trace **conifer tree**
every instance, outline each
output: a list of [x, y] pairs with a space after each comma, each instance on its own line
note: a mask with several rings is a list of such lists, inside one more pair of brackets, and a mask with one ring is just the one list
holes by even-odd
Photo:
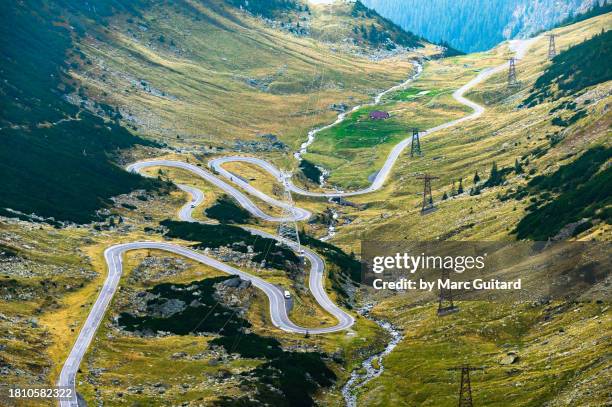
[[520, 174], [523, 173], [523, 169], [518, 159], [515, 159], [514, 169], [516, 174]]

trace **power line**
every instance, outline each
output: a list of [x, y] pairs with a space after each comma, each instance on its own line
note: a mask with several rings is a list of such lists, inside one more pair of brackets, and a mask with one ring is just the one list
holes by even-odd
[[283, 200], [286, 204], [282, 206], [281, 222], [279, 224], [277, 234], [283, 239], [285, 244], [289, 246], [287, 241], [295, 243], [297, 253], [302, 254], [296, 217], [295, 205], [292, 198], [288, 182], [289, 174], [282, 172], [281, 176], [284, 189], [283, 194]]

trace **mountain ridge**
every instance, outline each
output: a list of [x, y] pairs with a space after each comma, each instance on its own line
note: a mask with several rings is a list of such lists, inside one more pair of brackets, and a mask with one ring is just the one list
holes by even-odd
[[[526, 37], [551, 27], [572, 15], [587, 11], [597, 4], [609, 4], [610, 0], [492, 0], [464, 1], [436, 0], [429, 2], [421, 2], [417, 0], [364, 0], [364, 3], [403, 27], [437, 42], [445, 41], [464, 52], [484, 51], [507, 39], [522, 37]], [[434, 20], [436, 24], [429, 24]]]

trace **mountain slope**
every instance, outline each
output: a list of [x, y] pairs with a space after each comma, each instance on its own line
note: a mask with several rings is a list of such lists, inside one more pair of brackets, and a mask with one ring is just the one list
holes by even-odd
[[[333, 118], [335, 113], [331, 105], [349, 105], [369, 98], [371, 94], [406, 77], [414, 67], [401, 56], [376, 62], [369, 59], [367, 54], [357, 55], [354, 47], [345, 48], [336, 42], [320, 42], [318, 35], [297, 33], [281, 20], [260, 17], [220, 0], [207, 2], [183, 1], [170, 8], [155, 3], [141, 16], [119, 16], [111, 20], [109, 32], [88, 26], [87, 33], [79, 42], [80, 49], [93, 64], [87, 69], [75, 69], [72, 74], [87, 85], [89, 97], [120, 108], [124, 123], [148, 135], [185, 148], [202, 150], [206, 147], [236, 149], [236, 139], [261, 142], [261, 134], [275, 134], [284, 143], [296, 149], [309, 128]], [[300, 11], [300, 18], [309, 19], [314, 27], [329, 14], [325, 11]], [[426, 47], [418, 51], [426, 54], [440, 51], [425, 42]], [[339, 21], [351, 23], [351, 14], [339, 17]]]
[[[156, 183], [125, 172], [110, 161], [109, 156], [118, 149], [137, 145], [151, 145], [151, 142], [136, 137], [114, 122], [88, 113], [64, 99], [64, 93], [81, 91], [79, 83], [66, 77], [68, 62], [65, 56], [70, 50], [75, 33], [63, 17], [59, 17], [54, 3], [34, 1], [26, 3], [4, 2], [1, 7], [0, 49], [2, 54], [0, 69], [3, 79], [0, 83], [0, 178], [4, 180], [0, 202], [0, 208], [9, 208], [29, 214], [33, 212], [44, 217], [53, 217], [57, 220], [84, 222], [94, 219], [96, 209], [106, 206], [110, 197], [136, 189], [155, 187]], [[109, 114], [116, 114], [109, 108]]]
[[[547, 59], [548, 39], [545, 34], [535, 39], [529, 51], [516, 65], [519, 86], [508, 89], [506, 68], [473, 89], [466, 96], [487, 108], [482, 117], [420, 139], [424, 156], [399, 159], [388, 186], [364, 199], [351, 197], [358, 204], [367, 202], [369, 207], [356, 213], [344, 212], [351, 222], [339, 229], [332, 242], [359, 250], [354, 236], [366, 241], [493, 241], [536, 240], [583, 241], [586, 248], [601, 247], [600, 257], [580, 254], [585, 268], [577, 268], [584, 279], [589, 279], [589, 266], [605, 274], [610, 268], [597, 262], [608, 257], [610, 236], [610, 138], [612, 81], [604, 73], [607, 66], [600, 61], [610, 60], [609, 31], [612, 15], [608, 14], [554, 29], [559, 55], [551, 61]], [[484, 374], [475, 371], [471, 377], [474, 404], [489, 406], [530, 406], [607, 405], [609, 397], [607, 378], [610, 367], [607, 346], [611, 316], [605, 275], [596, 279], [598, 290], [580, 292], [581, 298], [530, 295], [529, 289], [523, 290], [525, 301], [456, 301], [460, 311], [443, 317], [436, 316], [436, 292], [424, 301], [407, 291], [399, 294], [362, 292], [370, 301], [379, 301], [370, 314], [393, 325], [404, 337], [385, 359], [383, 373], [358, 390], [357, 404], [369, 406], [404, 405], [456, 406], [461, 375], [447, 369], [467, 364], [485, 368]], [[413, 82], [418, 91], [445, 87], [449, 70], [462, 68], [474, 75], [486, 67], [492, 55], [499, 55], [498, 65], [509, 52], [504, 43], [490, 52], [428, 62], [423, 73], [438, 79], [435, 88], [422, 77]], [[423, 183], [415, 177], [424, 172], [440, 178], [432, 181], [433, 197], [437, 210], [421, 214]], [[549, 270], [576, 267], [579, 261], [558, 255]], [[544, 90], [546, 95], [528, 108], [522, 102], [533, 93]], [[547, 286], [547, 279], [537, 279], [538, 285]], [[578, 71], [575, 60], [583, 61]]]
[[424, 40], [410, 32], [405, 31], [391, 21], [383, 17], [374, 10], [367, 7], [360, 1], [352, 3], [337, 2], [330, 5], [315, 6], [311, 7], [314, 17], [312, 35], [325, 41], [344, 42], [350, 41], [355, 44], [388, 49], [393, 49], [398, 46], [410, 48], [422, 48]]
[[464, 0], [460, 1], [446, 0], [436, 0], [424, 2], [417, 0], [364, 0], [365, 3], [404, 28], [426, 37], [434, 41], [445, 41], [465, 52], [471, 52], [485, 50], [506, 39], [526, 36], [551, 27], [567, 17], [590, 8], [598, 1], [609, 2], [608, 0], [565, 0], [561, 1], [551, 0]]
[[[373, 81], [386, 87], [410, 72], [411, 66], [407, 61], [374, 64], [366, 58], [337, 52], [316, 40], [280, 30], [238, 8], [240, 2], [210, 1], [179, 1], [172, 8], [155, 1], [116, 1], [98, 0], [87, 3], [68, 3], [58, 0], [2, 4], [2, 81], [0, 85], [0, 135], [6, 142], [0, 143], [0, 177], [7, 180], [6, 191], [0, 198], [0, 207], [68, 221], [85, 222], [95, 218], [95, 210], [107, 206], [110, 197], [138, 189], [154, 189], [156, 182], [126, 173], [113, 163], [118, 151], [138, 145], [153, 146], [155, 140], [204, 150], [210, 146], [236, 149], [236, 139], [249, 138], [268, 149], [260, 134], [277, 134], [285, 143], [291, 143], [318, 120], [327, 120], [335, 114], [328, 106], [338, 102], [351, 103], [347, 98], [368, 98]], [[405, 45], [422, 47], [421, 41], [395, 27], [393, 39]], [[303, 3], [279, 2], [277, 11], [302, 10]], [[262, 8], [255, 1], [249, 5], [254, 12]], [[136, 131], [149, 140], [135, 136]]]
[[[123, 171], [118, 162], [166, 154], [185, 160], [198, 160], [214, 151], [258, 151], [291, 165], [288, 143], [295, 149], [310, 127], [333, 119], [340, 109], [370, 99], [372, 95], [405, 79], [414, 70], [410, 58], [439, 53], [439, 49], [419, 39], [419, 54], [381, 48], [384, 58], [368, 43], [347, 48], [274, 26], [275, 22], [258, 17], [222, 0], [176, 1], [93, 0], [88, 2], [37, 0], [2, 4], [0, 155], [0, 177], [6, 180], [0, 198], [2, 206], [76, 222], [100, 221], [90, 225], [33, 224], [0, 211], [0, 326], [0, 362], [5, 382], [16, 386], [54, 383], [108, 271], [103, 252], [113, 242], [162, 239], [160, 221], [174, 214], [186, 197], [178, 191], [151, 197], [137, 190], [161, 186], [153, 179], [177, 175], [169, 171], [151, 171], [149, 180]], [[214, 337], [189, 335], [159, 341], [125, 334], [105, 322], [94, 343], [77, 380], [89, 404], [103, 402], [122, 404], [131, 400], [157, 405], [168, 399], [180, 404], [189, 398], [212, 404], [230, 396], [238, 404], [257, 391], [272, 401], [282, 397], [270, 385], [280, 385], [303, 405], [321, 397], [319, 385], [329, 386], [330, 380], [311, 380], [321, 370], [330, 378], [345, 376], [344, 366], [351, 366], [365, 350], [380, 346], [383, 337], [373, 322], [360, 321], [355, 338], [339, 334], [315, 340], [282, 333], [271, 327], [266, 297], [253, 295], [253, 305], [239, 304], [265, 345], [279, 340], [293, 359], [236, 357], [238, 341], [242, 349], [261, 344], [256, 335], [218, 338], [229, 341], [230, 364], [212, 345], [203, 359], [200, 355]], [[125, 257], [126, 271], [126, 297], [115, 297], [120, 306], [142, 284], [143, 290], [152, 283], [201, 280], [211, 269], [153, 251], [147, 254], [135, 252]], [[262, 272], [256, 274], [296, 291], [292, 318], [312, 326], [330, 318], [306, 292], [299, 292], [305, 281], [289, 279], [283, 270], [268, 269]], [[148, 381], [165, 385], [144, 396], [137, 388]], [[326, 269], [334, 286], [343, 272], [333, 262]], [[218, 190], [201, 181], [207, 200], [214, 200]], [[326, 355], [310, 358], [302, 351], [316, 347]], [[144, 365], [132, 357], [141, 352], [149, 356]], [[194, 355], [177, 360], [177, 347]], [[99, 208], [105, 208], [103, 221], [95, 216]], [[97, 371], [123, 377], [118, 381]], [[248, 390], [236, 377], [250, 381]], [[150, 260], [161, 257], [158, 269]], [[305, 363], [324, 369], [305, 369]], [[164, 396], [166, 383], [174, 387]], [[283, 372], [283, 380], [277, 380], [279, 367]], [[190, 175], [185, 183], [198, 182]], [[354, 17], [345, 14], [347, 24]]]
[[566, 96], [578, 94], [584, 89], [607, 81], [612, 80], [612, 66], [600, 62], [607, 60], [612, 53], [612, 30], [604, 31], [585, 41], [562, 52], [553, 58], [553, 62], [536, 81], [528, 98], [524, 100], [523, 105], [530, 107], [547, 100], [557, 100]]
[[[600, 35], [602, 28], [609, 27], [612, 16], [607, 14], [554, 30], [560, 55], [552, 61], [547, 60], [548, 39], [543, 35], [536, 40], [527, 54], [517, 65], [518, 89], [507, 88], [507, 71], [500, 72], [468, 93], [467, 97], [486, 107], [486, 112], [478, 119], [465, 122], [458, 126], [431, 134], [421, 140], [424, 157], [399, 159], [387, 185], [377, 192], [368, 196], [352, 198], [357, 203], [368, 204], [367, 210], [359, 212], [359, 219], [351, 222], [333, 241], [358, 250], [351, 237], [357, 235], [363, 239], [384, 240], [409, 238], [418, 240], [459, 239], [517, 239], [514, 228], [536, 207], [544, 208], [558, 196], [557, 192], [528, 187], [534, 194], [517, 193], [539, 175], [553, 177], [559, 167], [572, 163], [591, 149], [608, 145], [607, 132], [610, 123], [609, 100], [610, 80], [597, 72], [605, 72], [605, 66], [598, 63], [606, 57], [593, 58], [594, 69], [581, 74], [572, 67], [572, 59], [577, 53], [591, 56], [589, 44], [595, 44], [594, 53], [609, 46], [601, 42], [610, 34]], [[397, 112], [398, 121], [407, 101], [411, 112], [423, 110], [429, 112], [442, 101], [431, 101], [430, 94], [446, 87], [456, 90], [455, 77], [465, 83], [487, 66], [502, 64], [507, 51], [505, 44], [488, 53], [474, 54], [427, 62], [423, 75], [412, 84], [414, 90], [389, 101], [386, 111]], [[568, 205], [564, 214], [583, 215], [591, 222], [588, 229], [577, 229], [575, 237], [601, 238], [607, 230], [607, 211], [600, 206], [585, 208]], [[440, 176], [432, 185], [439, 210], [424, 217], [418, 216], [424, 186], [413, 177], [422, 171]], [[352, 165], [336, 176], [331, 175], [331, 181], [353, 180], [361, 174], [367, 176], [375, 165], [362, 172], [363, 165], [370, 165], [373, 148], [369, 148], [367, 160], [359, 155], [351, 161]], [[579, 219], [564, 216], [559, 223], [541, 229], [538, 238], [554, 238], [560, 232], [571, 231]], [[532, 92], [549, 89], [552, 95], [529, 107], [522, 105]], [[600, 181], [576, 178], [576, 186], [596, 187]], [[558, 94], [558, 74], [565, 84], [582, 84], [568, 87], [562, 95]], [[487, 182], [492, 172], [493, 163], [503, 175], [494, 182]], [[406, 128], [420, 119], [407, 116]], [[604, 157], [597, 168], [604, 172], [607, 164]], [[592, 82], [590, 74], [597, 75], [598, 80]], [[572, 172], [578, 177], [582, 170]], [[429, 92], [415, 98], [420, 92]], [[356, 216], [347, 210], [347, 216]], [[525, 237], [522, 226], [520, 236]], [[462, 192], [458, 192], [460, 180]], [[562, 73], [566, 67], [568, 75]]]
[[[313, 163], [332, 170], [327, 187], [365, 185], [390, 148], [416, 128], [425, 129], [472, 112], [452, 97], [453, 92], [488, 68], [505, 64], [514, 44], [503, 43], [487, 52], [433, 59], [440, 49], [419, 38], [417, 50], [405, 51], [396, 36], [412, 39], [366, 10], [354, 14], [353, 2], [307, 8], [291, 0], [187, 0], [172, 1], [96, 0], [85, 2], [52, 0], [11, 6], [28, 13], [4, 22], [0, 65], [10, 73], [2, 86], [0, 172], [8, 181], [0, 198], [57, 217], [78, 216], [87, 222], [98, 207], [110, 206], [104, 223], [58, 227], [0, 217], [0, 368], [5, 383], [19, 387], [53, 384], [109, 271], [104, 254], [110, 245], [139, 241], [171, 241], [184, 247], [195, 244], [205, 253], [291, 292], [291, 319], [302, 326], [323, 327], [335, 322], [309, 292], [306, 271], [286, 247], [235, 227], [168, 221], [189, 212], [199, 221], [211, 221], [209, 210], [221, 196], [219, 187], [182, 169], [150, 166], [145, 175], [201, 189], [204, 196], [195, 199], [179, 189], [150, 198], [139, 191], [114, 197], [133, 188], [153, 188], [161, 184], [128, 174], [112, 162], [164, 157], [204, 167], [214, 158], [240, 154], [268, 159], [284, 170], [298, 165], [292, 154], [312, 127], [333, 122], [339, 114], [413, 74], [413, 57], [421, 61], [424, 71], [404, 88], [385, 94], [377, 108], [390, 113], [388, 120], [370, 120], [371, 105], [354, 110], [345, 121], [317, 134], [303, 171], [316, 181], [321, 171]], [[403, 152], [382, 188], [364, 195], [330, 200], [293, 194], [296, 204], [315, 215], [299, 225], [301, 244], [315, 249], [325, 259], [324, 286], [332, 301], [354, 311], [379, 299], [358, 288], [362, 270], [358, 255], [361, 240], [408, 241], [551, 239], [610, 240], [610, 138], [612, 85], [604, 65], [573, 73], [576, 59], [590, 57], [582, 66], [609, 59], [609, 35], [599, 33], [611, 26], [611, 14], [555, 29], [559, 57], [547, 59], [547, 37], [537, 38], [517, 65], [518, 86], [509, 88], [504, 68], [465, 95], [487, 108], [482, 116], [421, 137], [422, 157]], [[269, 300], [251, 285], [177, 254], [145, 249], [125, 253], [121, 281], [77, 374], [77, 389], [89, 405], [134, 405], [345, 406], [341, 384], [365, 370], [361, 362], [385, 348], [387, 332], [368, 317], [357, 315], [350, 330], [322, 335], [295, 335], [273, 327]], [[368, 316], [391, 322], [405, 336], [389, 355], [372, 363], [385, 365], [381, 375], [357, 388], [358, 405], [456, 406], [459, 375], [446, 369], [467, 363], [488, 368], [472, 377], [475, 404], [493, 406], [604, 405], [609, 397], [609, 329], [611, 316], [603, 280], [601, 294], [580, 302], [535, 297], [513, 305], [481, 300], [460, 303], [460, 312], [438, 319], [434, 302], [416, 304], [409, 296], [391, 296], [380, 301]], [[281, 182], [254, 164], [233, 162], [225, 166], [235, 186], [239, 179], [277, 199], [285, 199]], [[437, 210], [422, 214], [422, 172], [436, 175], [431, 187]], [[581, 251], [584, 280], [606, 275], [597, 258]], [[276, 234], [278, 225], [258, 219], [251, 226]], [[265, 213], [281, 215], [260, 198], [250, 196]], [[563, 266], [574, 267], [574, 258], [565, 258]], [[534, 93], [538, 103], [523, 103]], [[559, 92], [558, 83], [571, 85]]]

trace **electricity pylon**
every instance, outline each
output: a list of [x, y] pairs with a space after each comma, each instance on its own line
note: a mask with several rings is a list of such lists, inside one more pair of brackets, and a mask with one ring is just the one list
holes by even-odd
[[550, 34], [549, 37], [549, 38], [548, 58], [551, 59], [552, 59], [557, 55], [555, 41], [555, 36], [554, 34]]
[[414, 155], [421, 156], [422, 154], [419, 136], [419, 130], [415, 128], [414, 127], [413, 131], [411, 143], [411, 149], [410, 156], [414, 158]]
[[[447, 288], [441, 285], [439, 292], [439, 301], [437, 313], [438, 316], [442, 316], [459, 311], [458, 307], [454, 305], [452, 292], [452, 288], [450, 286]], [[444, 282], [445, 280], [450, 283], [449, 269], [443, 268], [441, 272], [441, 281]]]
[[436, 176], [432, 176], [428, 174], [424, 174], [416, 177], [418, 179], [422, 179], [424, 182], [423, 198], [421, 214], [425, 214], [424, 213], [435, 208], [433, 201], [432, 190], [431, 185], [431, 181], [440, 178]]
[[280, 237], [297, 245], [297, 252], [301, 254], [301, 249], [298, 229], [297, 224], [295, 207], [289, 187], [289, 174], [282, 172], [281, 174], [281, 178], [283, 185], [284, 192], [283, 193], [283, 200], [285, 204], [282, 207], [281, 223], [280, 221], [277, 232]]
[[472, 367], [468, 365], [463, 365], [461, 366], [454, 367], [447, 369], [452, 371], [455, 370], [461, 371], [461, 382], [460, 387], [458, 407], [473, 407], [473, 403], [471, 387], [470, 378], [470, 371], [480, 370], [484, 370], [484, 368]]
[[515, 87], [519, 85], [516, 75], [515, 58], [511, 57], [509, 60], [508, 81], [508, 85], [507, 83], [508, 88], [510, 88]]

